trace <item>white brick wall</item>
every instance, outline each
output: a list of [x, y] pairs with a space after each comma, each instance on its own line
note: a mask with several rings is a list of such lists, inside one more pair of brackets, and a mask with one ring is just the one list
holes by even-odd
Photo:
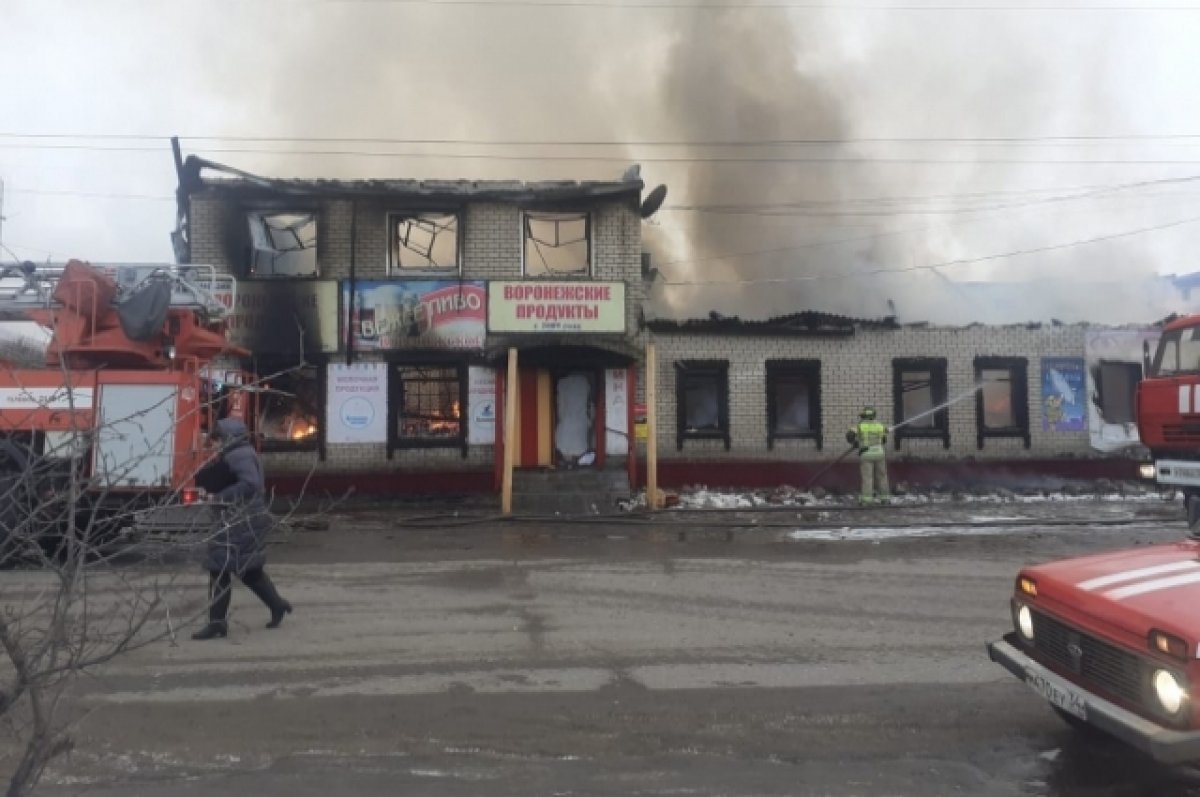
[[[837, 457], [845, 448], [844, 435], [864, 405], [875, 405], [883, 421], [890, 424], [893, 410], [893, 358], [947, 358], [948, 397], [969, 393], [975, 383], [974, 362], [975, 357], [1026, 357], [1031, 446], [1027, 450], [1022, 439], [987, 438], [982, 449], [977, 448], [976, 405], [972, 396], [949, 408], [950, 448], [945, 449], [941, 440], [905, 440], [899, 452], [889, 442], [889, 457], [935, 459], [973, 457], [979, 459], [1038, 458], [1091, 455], [1087, 432], [1042, 431], [1041, 357], [1084, 356], [1084, 326], [941, 328], [860, 329], [849, 338], [815, 338], [726, 335], [660, 334], [653, 336], [659, 353], [658, 398], [660, 458], [685, 460], [808, 459]], [[819, 453], [813, 440], [780, 440], [771, 451], [767, 449], [766, 361], [770, 359], [819, 359], [822, 363], [821, 405], [825, 448]], [[690, 359], [717, 359], [729, 362], [729, 413], [731, 448], [727, 453], [723, 441], [684, 440], [682, 452], [676, 449], [676, 361]]]

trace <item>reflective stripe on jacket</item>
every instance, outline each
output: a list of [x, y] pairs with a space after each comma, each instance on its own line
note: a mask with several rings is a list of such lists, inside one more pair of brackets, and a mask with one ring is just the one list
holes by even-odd
[[887, 427], [879, 421], [871, 420], [863, 420], [858, 423], [855, 429], [856, 438], [861, 447], [872, 449], [880, 448], [885, 444], [887, 435]]

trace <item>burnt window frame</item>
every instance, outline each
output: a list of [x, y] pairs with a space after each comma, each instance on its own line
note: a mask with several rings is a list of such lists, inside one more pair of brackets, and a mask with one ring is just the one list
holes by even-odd
[[[823, 450], [823, 419], [821, 407], [821, 361], [817, 359], [771, 359], [766, 362], [767, 448], [772, 451], [776, 440], [813, 440], [818, 451]], [[810, 430], [797, 432], [777, 432], [778, 412], [776, 388], [781, 380], [806, 382], [809, 388]]]
[[[468, 361], [461, 359], [429, 359], [418, 357], [395, 357], [387, 359], [388, 371], [388, 427], [387, 458], [391, 460], [396, 451], [427, 449], [461, 449], [461, 456], [465, 459], [468, 455], [467, 431], [468, 419]], [[459, 386], [460, 426], [458, 436], [436, 439], [407, 438], [399, 434], [399, 422], [404, 404], [404, 383], [399, 374], [400, 368], [437, 368], [453, 370], [457, 373]]]
[[[726, 452], [731, 448], [729, 410], [729, 362], [725, 360], [682, 360], [675, 362], [676, 402], [676, 436], [677, 450], [682, 450], [686, 440], [723, 440]], [[686, 394], [690, 379], [715, 378], [717, 386], [718, 418], [718, 430], [687, 431], [686, 416]]]
[[948, 405], [933, 413], [934, 423], [932, 427], [899, 426], [904, 421], [903, 386], [903, 373], [915, 371], [929, 371], [933, 404], [934, 408], [948, 401], [948, 360], [944, 358], [896, 358], [892, 360], [893, 382], [893, 418], [896, 425], [892, 430], [893, 443], [896, 450], [900, 450], [904, 439], [928, 439], [941, 440], [945, 449], [950, 449], [951, 443]]
[[[977, 441], [977, 449], [983, 449], [987, 439], [1021, 439], [1026, 449], [1031, 448], [1031, 433], [1028, 388], [1028, 359], [1021, 357], [976, 357], [974, 361], [975, 393]], [[1015, 426], [998, 429], [990, 429], [984, 426], [984, 406], [983, 373], [987, 370], [1008, 370], [1010, 374], [1009, 380], [1011, 385]]]
[[[520, 209], [519, 239], [521, 254], [521, 274], [524, 279], [537, 280], [558, 280], [593, 279], [595, 272], [595, 212], [589, 208], [546, 208], [533, 207]], [[528, 219], [539, 214], [579, 215], [583, 217], [585, 224], [585, 238], [587, 246], [587, 266], [583, 271], [539, 274], [530, 274], [526, 248]]]
[[[394, 208], [385, 212], [386, 251], [386, 274], [389, 279], [401, 278], [407, 275], [413, 277], [447, 277], [461, 275], [463, 270], [463, 250], [465, 242], [464, 227], [466, 213], [462, 208], [439, 207], [427, 208]], [[431, 215], [454, 216], [456, 225], [455, 236], [455, 265], [451, 267], [428, 266], [419, 268], [404, 268], [395, 262], [393, 244], [395, 219], [418, 217], [423, 215]]]
[[257, 356], [251, 367], [255, 386], [272, 375], [295, 369], [314, 369], [315, 375], [317, 433], [301, 440], [288, 440], [268, 439], [262, 432], [262, 416], [265, 402], [271, 397], [268, 391], [257, 397], [253, 404], [254, 411], [255, 435], [258, 439], [260, 450], [265, 453], [292, 452], [317, 452], [321, 460], [325, 458], [327, 433], [327, 359], [298, 361], [281, 356]]
[[[1100, 415], [1101, 421], [1106, 424], [1121, 425], [1127, 425], [1136, 423], [1136, 399], [1137, 387], [1146, 377], [1144, 364], [1140, 362], [1101, 359], [1098, 363], [1095, 374], [1096, 398], [1096, 408]], [[1104, 369], [1105, 365], [1126, 367], [1132, 371], [1136, 368], [1137, 378], [1133, 383], [1133, 391], [1134, 397], [1130, 404], [1131, 416], [1131, 421], [1111, 421], [1105, 416], [1104, 395]]]
[[[240, 220], [245, 240], [240, 278], [248, 280], [274, 281], [283, 280], [322, 280], [322, 241], [326, 232], [322, 209], [318, 206], [299, 204], [282, 204], [280, 205], [251, 205], [240, 208], [238, 216]], [[250, 216], [268, 216], [270, 215], [308, 215], [312, 217], [316, 230], [316, 239], [314, 249], [314, 274], [264, 274], [253, 271], [255, 246], [249, 226]]]

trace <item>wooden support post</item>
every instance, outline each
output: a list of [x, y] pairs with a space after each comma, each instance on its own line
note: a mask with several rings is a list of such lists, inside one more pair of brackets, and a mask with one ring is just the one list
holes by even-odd
[[513, 472], [516, 446], [517, 442], [514, 436], [516, 424], [518, 377], [518, 353], [516, 348], [509, 348], [504, 413], [504, 459], [502, 479], [502, 515], [511, 516], [512, 511]]
[[646, 483], [647, 507], [651, 510], [657, 510], [659, 502], [657, 468], [657, 368], [655, 347], [652, 342], [647, 344], [646, 353], [646, 382], [645, 386], [647, 429], [646, 454]]

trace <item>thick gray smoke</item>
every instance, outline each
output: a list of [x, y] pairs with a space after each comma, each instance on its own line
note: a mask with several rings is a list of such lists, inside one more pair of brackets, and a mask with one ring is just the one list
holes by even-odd
[[[663, 222], [686, 231], [661, 248], [662, 271], [678, 284], [659, 287], [657, 309], [666, 316], [705, 316], [709, 310], [755, 318], [808, 310], [949, 324], [1061, 321], [1149, 322], [1184, 308], [1180, 294], [1151, 281], [1161, 262], [1187, 263], [1187, 227], [1071, 248], [1059, 245], [1176, 220], [1187, 213], [1162, 212], [1174, 199], [1170, 191], [1077, 189], [1080, 185], [1128, 183], [1130, 170], [1037, 161], [1138, 157], [1125, 148], [1000, 146], [993, 142], [866, 142], [874, 137], [1015, 137], [1129, 129], [1118, 76], [1109, 73], [1104, 33], [1067, 32], [1052, 51], [1040, 49], [1064, 32], [1052, 29], [1031, 38], [1028, 27], [997, 19], [933, 43], [925, 26], [857, 32], [868, 41], [856, 59], [831, 41], [840, 29], [820, 21], [800, 25], [783, 12], [696, 12], [674, 37], [661, 87], [671, 136], [687, 140], [771, 141], [801, 139], [831, 143], [811, 146], [705, 149], [704, 153], [780, 158], [774, 163], [700, 164], [672, 185], [677, 203], [709, 210], [677, 211]], [[1021, 288], [955, 284], [995, 280], [1039, 283]], [[992, 254], [1030, 251], [1018, 257], [987, 259]]]
[[[1076, 201], [1079, 186], [1120, 184], [1178, 174], [1178, 168], [1066, 166], [1039, 161], [1136, 158], [1160, 152], [1091, 144], [1027, 145], [865, 142], [872, 138], [1045, 136], [1134, 129], [1130, 104], [1144, 75], [1126, 74], [1137, 53], [1124, 51], [1119, 20], [1018, 15], [824, 14], [758, 8], [686, 11], [451, 7], [382, 3], [330, 3], [298, 9], [283, 26], [273, 3], [241, 11], [254, 20], [241, 30], [272, 30], [269, 43], [247, 34], [244, 53], [231, 52], [211, 67], [228, 108], [228, 130], [302, 136], [652, 142], [823, 140], [822, 145], [734, 147], [398, 146], [406, 152], [619, 157], [642, 162], [645, 180], [670, 186], [669, 202], [646, 231], [663, 279], [654, 291], [657, 313], [678, 316], [731, 315], [762, 317], [808, 309], [867, 316], [889, 313], [888, 299], [902, 321], [1153, 320], [1159, 300], [1131, 310], [1128, 295], [1092, 282], [1129, 282], [1188, 261], [1189, 228], [1012, 258], [977, 261], [986, 255], [1042, 248], [1172, 221], [1200, 210], [1166, 191], [1128, 190]], [[624, 162], [457, 159], [317, 158], [215, 155], [238, 166], [279, 175], [615, 179]], [[954, 282], [1054, 278], [1041, 289], [990, 296], [954, 286]], [[754, 162], [710, 162], [711, 158], [760, 159]]]

